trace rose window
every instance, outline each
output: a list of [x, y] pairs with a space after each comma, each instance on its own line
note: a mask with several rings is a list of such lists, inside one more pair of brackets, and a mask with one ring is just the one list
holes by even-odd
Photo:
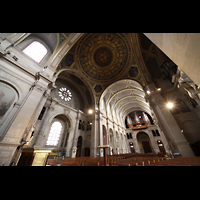
[[69, 89], [68, 91], [67, 89], [62, 87], [62, 88], [59, 89], [58, 93], [59, 97], [65, 101], [70, 101], [72, 99], [72, 95]]

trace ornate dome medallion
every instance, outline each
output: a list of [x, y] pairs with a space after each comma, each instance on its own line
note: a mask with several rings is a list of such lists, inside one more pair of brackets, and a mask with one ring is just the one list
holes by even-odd
[[98, 49], [98, 50], [95, 54], [94, 60], [95, 60], [97, 64], [103, 67], [104, 66], [105, 66], [110, 63], [111, 59], [111, 54], [112, 54], [108, 49], [102, 48], [103, 49]]
[[102, 82], [106, 82], [121, 75], [123, 72], [125, 67], [130, 60], [130, 56], [127, 43], [124, 39], [120, 34], [112, 33], [95, 33], [91, 34], [86, 34], [80, 41], [79, 45], [77, 45], [76, 54], [78, 56], [77, 63], [81, 71], [88, 77], [95, 82], [97, 80]]

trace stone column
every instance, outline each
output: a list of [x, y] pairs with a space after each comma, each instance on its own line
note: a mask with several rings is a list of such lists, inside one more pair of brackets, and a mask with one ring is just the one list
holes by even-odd
[[[103, 121], [102, 116], [102, 114], [99, 110], [98, 112], [98, 121], [99, 135], [99, 139], [100, 145], [103, 145], [103, 134], [102, 121]], [[103, 149], [104, 148], [100, 148], [100, 157], [103, 157], [104, 156]], [[106, 151], [107, 153], [107, 150]]]
[[114, 123], [113, 124], [113, 154], [117, 154], [118, 150], [117, 152], [117, 144], [116, 140], [117, 138], [116, 131]]
[[135, 153], [141, 153], [140, 150], [137, 138], [137, 133], [139, 132], [134, 132], [133, 136], [132, 134], [133, 140], [133, 144], [135, 151]]
[[172, 151], [174, 153], [179, 153], [183, 156], [187, 157], [188, 156], [194, 156], [194, 155], [186, 139], [182, 133], [180, 128], [177, 123], [169, 109], [166, 107], [166, 103], [164, 99], [160, 94], [161, 93], [152, 93], [146, 97], [149, 101], [152, 108], [163, 131], [166, 137], [171, 141]]
[[[11, 144], [20, 144], [23, 137], [27, 138], [26, 137], [26, 134], [27, 136], [29, 130], [33, 124], [35, 119], [39, 116], [41, 108], [42, 108], [45, 102], [46, 101], [43, 101], [44, 96], [43, 95], [45, 91], [45, 90], [42, 85], [45, 83], [41, 80], [36, 83], [31, 87], [29, 92], [19, 107], [15, 117], [6, 134], [2, 141], [2, 143]], [[12, 160], [12, 157], [11, 157], [6, 161], [9, 162]], [[6, 163], [6, 165], [8, 164], [10, 163]]]
[[90, 153], [92, 157], [103, 156], [103, 149], [99, 149], [98, 147], [99, 145], [103, 145], [103, 140], [102, 123], [102, 114], [99, 110], [95, 110], [92, 115], [92, 122], [91, 139], [91, 146], [90, 150], [91, 149]]
[[77, 113], [76, 121], [74, 129], [73, 146], [72, 144], [72, 153], [71, 157], [74, 158], [76, 157], [77, 147], [77, 140], [78, 128], [80, 117], [80, 113], [81, 115], [80, 110], [78, 110]]

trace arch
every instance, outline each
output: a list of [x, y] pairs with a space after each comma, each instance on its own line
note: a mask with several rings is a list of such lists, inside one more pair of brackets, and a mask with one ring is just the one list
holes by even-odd
[[[109, 115], [109, 113], [112, 117], [118, 119], [118, 123], [123, 124], [125, 128], [126, 127], [125, 122], [125, 118], [129, 112], [136, 110], [142, 110], [150, 114], [151, 112], [149, 104], [145, 99], [145, 92], [143, 86], [138, 83], [137, 81], [129, 79], [122, 79], [113, 83], [106, 88], [102, 94], [100, 98], [100, 109], [105, 106], [106, 114]], [[110, 107], [112, 107], [113, 111], [111, 114], [110, 110]], [[101, 106], [101, 105], [103, 101], [105, 102], [104, 106]], [[115, 114], [116, 116], [113, 115]]]
[[[57, 43], [57, 35], [55, 32], [54, 34], [48, 33], [32, 33], [18, 44], [16, 46], [22, 51], [32, 43], [35, 41], [40, 43], [47, 49], [47, 53], [39, 63], [42, 65], [44, 65], [46, 63], [53, 53], [54, 49], [55, 50]], [[49, 39], [52, 37], [54, 39]]]
[[156, 135], [159, 136], [160, 136], [160, 134], [158, 130], [156, 128]]
[[18, 97], [18, 100], [24, 97], [22, 97], [23, 95], [22, 94], [23, 92], [21, 88], [17, 83], [16, 85], [16, 82], [10, 79], [7, 79], [3, 76], [4, 77], [0, 76], [0, 80], [1, 78], [0, 83], [1, 83], [5, 84], [13, 88], [15, 91]]
[[60, 138], [61, 132], [63, 128], [62, 124], [59, 121], [55, 121], [51, 126], [48, 136], [46, 143], [46, 146], [57, 146]]
[[[78, 39], [82, 37], [82, 36], [86, 34], [87, 33], [71, 33], [69, 37], [67, 38], [66, 42], [60, 43], [62, 45], [60, 46], [56, 49], [51, 57], [51, 60], [49, 60], [48, 66], [51, 66], [56, 70], [59, 65], [60, 64], [62, 60], [72, 48], [76, 43]], [[60, 55], [61, 50], [62, 52]], [[70, 42], [70, 46], [69, 44]], [[64, 48], [64, 52], [63, 50]]]
[[154, 130], [152, 130], [152, 133], [155, 138], [156, 134]]
[[140, 131], [139, 131], [136, 136], [138, 143], [141, 153], [152, 153], [153, 151], [153, 147], [151, 143], [151, 141], [148, 134], [146, 132]]
[[67, 147], [68, 143], [67, 142], [70, 134], [71, 122], [69, 117], [63, 114], [57, 114], [59, 115], [54, 116], [52, 120], [49, 120], [49, 125], [47, 129], [45, 129], [49, 132], [46, 132], [46, 146], [50, 146], [47, 143], [50, 131], [51, 131], [51, 128], [54, 123], [57, 122], [61, 123], [62, 127], [62, 128], [59, 139], [57, 145], [52, 145], [55, 146], [58, 148], [61, 147]]
[[24, 53], [34, 60], [38, 63], [40, 63], [40, 61], [44, 58], [48, 51], [47, 50], [45, 46], [39, 42], [38, 41], [34, 41], [24, 49], [23, 50], [22, 52]]
[[69, 116], [71, 115], [66, 115], [64, 112], [58, 111], [57, 112], [52, 114], [49, 118], [48, 123], [52, 123], [53, 119], [57, 117], [57, 116], [61, 116], [62, 115], [66, 117], [66, 119], [69, 123], [69, 129], [71, 129], [72, 128], [74, 124], [71, 117]]
[[[11, 80], [6, 80], [5, 77], [0, 77], [2, 79], [0, 82], [0, 125], [0, 141], [3, 139], [6, 134], [9, 124], [10, 120], [8, 120], [9, 117], [12, 121], [12, 116], [14, 116], [17, 111], [17, 109], [21, 102], [19, 101], [23, 100], [23, 93], [18, 85]], [[13, 96], [13, 97], [11, 96], [12, 94]], [[16, 107], [14, 106], [17, 105]]]
[[87, 97], [88, 101], [91, 105], [95, 105], [96, 101], [96, 98], [94, 93], [93, 90], [92, 86], [90, 85], [83, 75], [82, 75], [75, 70], [73, 69], [68, 69], [64, 68], [66, 69], [60, 69], [59, 71], [54, 73], [53, 78], [55, 81], [60, 77], [66, 75], [64, 74], [69, 74], [73, 76], [74, 81], [76, 81], [78, 86], [79, 83], [79, 85], [83, 85], [84, 84], [87, 89], [87, 92], [83, 95]]
[[129, 139], [129, 133], [125, 133], [127, 134], [127, 139]]
[[11, 107], [14, 103], [15, 102], [17, 101], [19, 97], [17, 92], [11, 85], [4, 82], [0, 81], [0, 120], [5, 117], [7, 116], [10, 111]]

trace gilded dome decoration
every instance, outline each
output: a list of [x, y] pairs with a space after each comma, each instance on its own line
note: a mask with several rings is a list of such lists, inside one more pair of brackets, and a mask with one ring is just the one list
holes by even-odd
[[124, 68], [129, 64], [131, 59], [130, 46], [128, 43], [128, 41], [123, 34], [111, 33], [94, 33], [92, 34], [88, 34], [82, 39], [77, 47], [76, 51], [77, 59], [77, 63], [81, 71], [85, 75], [93, 81], [101, 81], [101, 83], [109, 81], [116, 78], [126, 71]]

